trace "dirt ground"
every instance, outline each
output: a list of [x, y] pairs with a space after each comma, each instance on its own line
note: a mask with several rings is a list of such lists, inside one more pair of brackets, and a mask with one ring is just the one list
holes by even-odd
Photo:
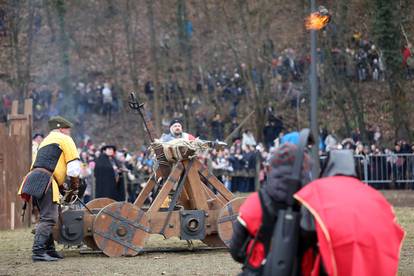
[[[232, 260], [229, 254], [226, 250], [210, 250], [191, 252], [175, 252], [165, 253], [159, 252], [151, 253], [147, 253], [134, 257], [109, 258], [101, 254], [80, 254], [78, 249], [63, 249], [62, 253], [65, 255], [65, 260], [52, 263], [32, 263], [30, 258], [33, 235], [27, 230], [1, 232], [0, 255], [0, 275], [96, 275], [213, 275], [236, 275], [240, 270], [240, 266]], [[163, 240], [162, 236], [154, 235], [147, 243], [149, 247], [159, 246], [171, 248], [183, 248], [187, 247], [186, 242], [175, 239]], [[203, 247], [202, 243], [197, 243], [198, 247]]]
[[[170, 249], [175, 248], [180, 252], [147, 252], [135, 257], [109, 258], [101, 254], [80, 254], [79, 249], [73, 248], [66, 249], [61, 246], [57, 246], [65, 256], [64, 260], [53, 263], [32, 263], [30, 258], [33, 236], [28, 228], [12, 231], [0, 231], [0, 276], [7, 275], [113, 275], [236, 275], [240, 270], [240, 265], [233, 261], [229, 253], [225, 250], [201, 250], [206, 247], [200, 242], [195, 242], [196, 251], [183, 251], [187, 246], [187, 242], [176, 239], [163, 240], [162, 236], [152, 235], [145, 247], [151, 249], [161, 247]], [[407, 234], [402, 248], [399, 275], [414, 275], [414, 191], [408, 192], [385, 192], [386, 197], [394, 204], [399, 222], [405, 230]]]

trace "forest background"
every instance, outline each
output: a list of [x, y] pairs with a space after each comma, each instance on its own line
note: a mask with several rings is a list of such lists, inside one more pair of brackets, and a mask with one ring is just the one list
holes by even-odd
[[[167, 121], [178, 114], [185, 119], [186, 129], [195, 130], [200, 116], [211, 120], [218, 112], [225, 121], [227, 135], [235, 112], [238, 123], [254, 109], [254, 115], [246, 124], [260, 140], [270, 115], [282, 120], [286, 130], [309, 126], [309, 99], [308, 66], [310, 46], [310, 36], [304, 25], [304, 20], [309, 14], [309, 1], [257, 0], [202, 1], [192, 0], [87, 0], [0, 0], [1, 33], [0, 40], [0, 96], [8, 95], [15, 99], [28, 98], [34, 89], [58, 89], [63, 99], [59, 112], [75, 121], [82, 131], [97, 141], [111, 141], [122, 144], [141, 145], [145, 137], [140, 119], [127, 108], [128, 93], [135, 91], [141, 101], [145, 102], [158, 131], [162, 131]], [[363, 139], [367, 140], [367, 130], [380, 125], [385, 144], [403, 138], [411, 141], [413, 114], [410, 110], [413, 86], [404, 66], [402, 52], [414, 34], [413, 2], [409, 0], [392, 1], [382, 0], [370, 0], [332, 1], [316, 1], [328, 8], [333, 19], [326, 28], [318, 32], [319, 74], [319, 124], [343, 137], [349, 137], [357, 127], [361, 130]], [[359, 81], [337, 71], [337, 53], [344, 55], [357, 38], [375, 45], [385, 66], [385, 75], [382, 81]], [[97, 113], [82, 117], [77, 115], [76, 96], [75, 90], [79, 83], [100, 83], [109, 82], [119, 101], [119, 109], [110, 122]], [[225, 87], [218, 87], [213, 94], [208, 90], [208, 77], [224, 71], [232, 78], [236, 71], [246, 91], [226, 101], [220, 94]], [[299, 79], [288, 78], [289, 89], [285, 89], [286, 79], [274, 77], [275, 58], [293, 51], [304, 67]], [[145, 83], [152, 81], [153, 95], [145, 93]], [[45, 129], [45, 119], [35, 122], [34, 128]], [[169, 88], [172, 84], [180, 92], [171, 94]]]

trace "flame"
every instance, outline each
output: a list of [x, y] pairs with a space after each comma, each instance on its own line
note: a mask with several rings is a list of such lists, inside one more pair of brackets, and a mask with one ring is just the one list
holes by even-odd
[[330, 21], [330, 17], [327, 15], [321, 15], [321, 14], [317, 12], [313, 12], [307, 19], [306, 17], [305, 23], [306, 29], [311, 30], [319, 30], [326, 26], [329, 22]]

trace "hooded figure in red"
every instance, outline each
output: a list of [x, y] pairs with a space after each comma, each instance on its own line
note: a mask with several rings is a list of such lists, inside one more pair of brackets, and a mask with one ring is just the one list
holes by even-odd
[[[277, 216], [279, 210], [287, 208], [288, 192], [288, 178], [291, 176], [298, 146], [289, 141], [282, 145], [274, 151], [270, 163], [270, 170], [267, 178], [267, 182], [261, 187], [259, 192], [252, 193], [245, 201], [239, 210], [239, 215], [233, 226], [233, 236], [230, 245], [230, 251], [232, 256], [236, 261], [244, 264], [242, 273], [240, 275], [263, 275], [263, 266], [270, 248], [272, 235]], [[310, 177], [311, 161], [308, 154], [304, 152], [304, 159], [301, 173], [302, 183], [310, 183]], [[316, 244], [316, 235], [312, 233], [314, 237], [312, 244]], [[303, 246], [300, 251], [304, 252]]]
[[293, 196], [306, 207], [312, 214], [316, 222], [316, 229], [319, 247], [319, 254], [315, 259], [315, 269], [311, 275], [318, 275], [318, 263], [323, 262], [323, 266], [328, 275], [349, 276], [367, 276], [371, 275], [380, 276], [396, 275], [398, 271], [398, 265], [400, 252], [405, 231], [397, 224], [393, 208], [379, 192], [355, 178], [355, 166], [352, 152], [347, 150], [331, 151], [325, 167], [322, 171], [322, 178], [312, 181]]
[[[398, 270], [398, 263], [404, 232], [397, 223], [392, 207], [380, 193], [355, 178], [355, 165], [352, 152], [345, 150], [335, 150], [330, 153], [321, 174], [322, 178], [308, 184], [293, 196], [313, 215], [315, 223], [315, 232], [306, 231], [301, 228], [298, 255], [299, 266], [294, 276], [307, 276], [332, 275], [347, 276], [396, 275]], [[267, 183], [261, 187], [260, 192], [251, 194], [240, 208], [238, 219], [233, 225], [233, 235], [230, 247], [231, 255], [235, 260], [244, 264], [241, 275], [263, 275], [263, 271], [270, 248], [274, 226], [277, 218], [277, 210], [286, 208], [287, 192], [288, 188], [286, 179], [291, 172], [297, 146], [287, 142], [277, 149], [271, 160], [271, 167]], [[306, 185], [310, 168], [309, 156], [305, 153], [302, 171], [302, 183]]]

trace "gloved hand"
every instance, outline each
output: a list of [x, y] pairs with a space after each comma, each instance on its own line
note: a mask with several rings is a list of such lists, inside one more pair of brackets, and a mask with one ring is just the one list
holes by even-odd
[[74, 191], [77, 190], [79, 190], [80, 182], [79, 177], [70, 177], [70, 189]]
[[64, 196], [63, 199], [64, 202], [69, 203], [73, 202], [76, 198], [79, 192], [79, 190], [80, 182], [79, 177], [70, 177], [70, 183], [69, 190], [66, 191]]

